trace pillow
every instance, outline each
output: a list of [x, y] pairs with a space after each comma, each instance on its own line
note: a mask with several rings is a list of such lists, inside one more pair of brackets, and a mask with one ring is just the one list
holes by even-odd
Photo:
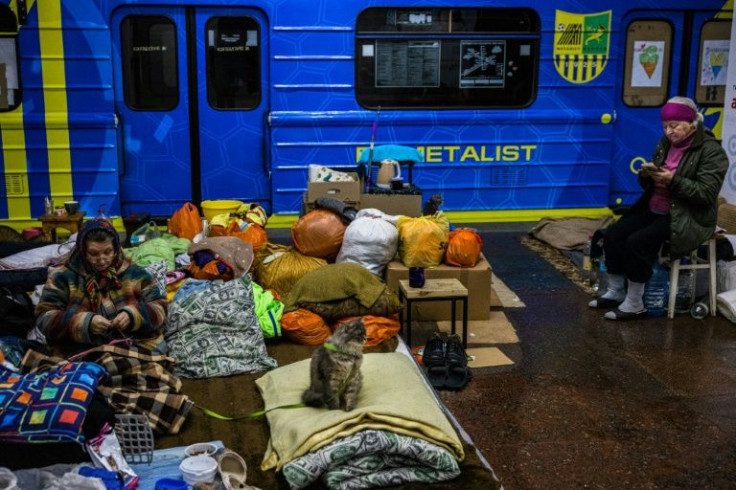
[[166, 297], [167, 291], [167, 282], [166, 278], [167, 268], [167, 260], [162, 260], [162, 261], [151, 264], [144, 267], [145, 270], [152, 276], [156, 283], [162, 296]]

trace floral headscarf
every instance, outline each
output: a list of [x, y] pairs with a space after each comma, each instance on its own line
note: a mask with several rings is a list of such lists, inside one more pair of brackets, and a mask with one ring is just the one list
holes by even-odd
[[[100, 292], [104, 293], [109, 289], [120, 289], [122, 285], [118, 278], [118, 271], [126, 260], [121, 250], [119, 235], [110, 222], [103, 219], [94, 219], [86, 222], [78, 233], [76, 241], [76, 247], [70, 259], [70, 263], [81, 263], [87, 278], [85, 288], [90, 298], [93, 309], [97, 309]], [[107, 270], [100, 272], [96, 271], [86, 259], [86, 244], [88, 236], [95, 230], [101, 230], [112, 239], [115, 257]]]

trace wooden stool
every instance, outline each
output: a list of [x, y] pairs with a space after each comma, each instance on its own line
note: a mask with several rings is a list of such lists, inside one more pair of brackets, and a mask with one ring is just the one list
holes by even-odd
[[[409, 285], [409, 280], [399, 280], [399, 300], [402, 305], [406, 302], [407, 319], [406, 326], [407, 344], [411, 350], [411, 305], [416, 302], [431, 301], [451, 301], [451, 330], [454, 335], [456, 327], [456, 301], [461, 299], [463, 308], [462, 323], [462, 339], [463, 347], [467, 349], [468, 293], [467, 288], [456, 278], [449, 279], [427, 279], [423, 288], [414, 288]], [[403, 308], [400, 312], [400, 324], [403, 328]]]
[[71, 215], [67, 214], [58, 215], [54, 214], [51, 215], [47, 214], [40, 217], [42, 225], [44, 241], [56, 243], [56, 228], [64, 228], [72, 233], [78, 232], [81, 228], [86, 212], [82, 211]]
[[[716, 316], [717, 282], [716, 243], [716, 238], [712, 237], [705, 242], [708, 252], [707, 259], [704, 260], [697, 257], [697, 248], [689, 254], [690, 264], [682, 264], [682, 258], [675, 259], [671, 264], [670, 281], [670, 289], [668, 303], [668, 310], [667, 315], [670, 319], [674, 318], [675, 308], [675, 301], [677, 296], [679, 272], [682, 270], [693, 270], [693, 274], [697, 274], [697, 269], [707, 269], [709, 273], [709, 306], [711, 316]], [[693, 284], [693, 290], [690, 294], [695, 295], [695, 287]]]

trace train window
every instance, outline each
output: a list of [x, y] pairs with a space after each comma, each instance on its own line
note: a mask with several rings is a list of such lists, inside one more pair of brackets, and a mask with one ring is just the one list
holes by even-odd
[[731, 27], [731, 20], [714, 20], [704, 23], [701, 30], [698, 63], [699, 68], [696, 79], [695, 98], [696, 103], [703, 106], [723, 106], [726, 82], [726, 74], [729, 56], [729, 43]]
[[130, 108], [136, 110], [166, 111], [177, 107], [179, 99], [179, 87], [177, 57], [176, 26], [169, 17], [154, 15], [132, 15], [125, 18], [121, 24], [122, 70], [125, 101]]
[[662, 20], [638, 20], [630, 23], [627, 29], [626, 46], [624, 66], [623, 101], [626, 105], [634, 107], [650, 107], [663, 105], [667, 98], [669, 82], [672, 42], [672, 26], [669, 22]]
[[363, 107], [405, 108], [515, 108], [529, 106], [536, 96], [540, 37], [540, 21], [537, 12], [527, 8], [368, 8], [358, 15], [356, 33], [356, 98]]
[[258, 106], [261, 100], [260, 45], [260, 35], [258, 22], [250, 17], [212, 17], [205, 26], [207, 47], [206, 55], [207, 71], [207, 91], [209, 104], [215, 109], [252, 109]]
[[6, 5], [0, 5], [0, 112], [10, 111], [19, 106], [21, 102], [21, 89], [18, 62], [17, 23], [15, 15], [11, 9]]

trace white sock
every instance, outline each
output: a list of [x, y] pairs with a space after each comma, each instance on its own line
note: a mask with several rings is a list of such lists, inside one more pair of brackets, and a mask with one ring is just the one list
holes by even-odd
[[618, 307], [621, 312], [633, 313], [641, 311], [644, 307], [643, 302], [643, 296], [645, 285], [645, 283], [640, 283], [629, 280], [627, 293], [624, 302]]
[[[612, 300], [618, 302], [622, 302], [626, 295], [624, 288], [625, 277], [622, 275], [610, 274], [606, 278], [608, 279], [606, 291], [600, 296], [600, 299]], [[598, 302], [599, 298], [591, 300], [587, 305], [592, 308], [599, 308]]]
[[607, 279], [607, 289], [601, 297], [605, 299], [610, 299], [618, 301], [622, 301], [625, 297], [626, 293], [624, 288], [625, 282], [625, 276], [617, 274], [608, 274]]

